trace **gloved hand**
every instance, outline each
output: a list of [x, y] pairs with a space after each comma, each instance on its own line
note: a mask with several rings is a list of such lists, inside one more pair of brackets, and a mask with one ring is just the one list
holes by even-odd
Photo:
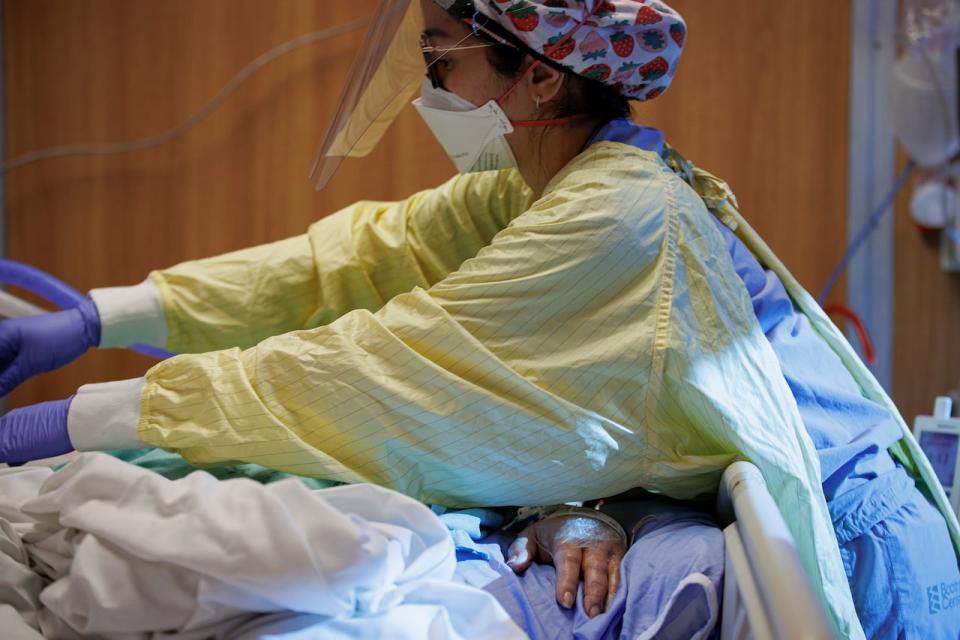
[[557, 571], [556, 596], [559, 603], [568, 609], [574, 605], [581, 572], [584, 580], [583, 609], [592, 618], [608, 608], [618, 588], [620, 563], [626, 552], [626, 536], [621, 526], [613, 519], [588, 509], [555, 513], [527, 527], [517, 538], [508, 550], [507, 564], [517, 573], [521, 573], [535, 561], [554, 564]]
[[101, 322], [96, 306], [88, 297], [77, 307], [63, 311], [28, 317], [11, 319], [0, 322], [0, 396], [6, 395], [29, 377], [61, 367], [73, 361], [89, 349], [100, 344]]
[[74, 450], [67, 429], [69, 408], [74, 396], [64, 400], [51, 401], [12, 410], [0, 418], [0, 463], [15, 465], [32, 460], [46, 458], [64, 454]]

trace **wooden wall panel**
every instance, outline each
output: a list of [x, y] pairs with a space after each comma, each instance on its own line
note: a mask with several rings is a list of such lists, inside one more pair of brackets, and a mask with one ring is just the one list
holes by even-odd
[[[160, 148], [119, 156], [51, 160], [17, 170], [8, 176], [8, 256], [43, 268], [81, 289], [139, 282], [151, 269], [302, 233], [312, 221], [360, 198], [390, 199], [437, 184], [454, 172], [440, 149], [428, 142], [430, 133], [412, 110], [405, 113], [382, 147], [366, 160], [347, 163], [327, 190], [317, 195], [306, 177], [326, 120], [331, 116], [362, 34], [357, 32], [295, 51], [265, 67], [239, 88], [217, 112], [182, 138]], [[304, 33], [347, 22], [371, 13], [376, 0], [333, 2], [326, 0], [11, 0], [4, 3], [7, 83], [7, 158], [40, 147], [86, 141], [117, 141], [155, 134], [187, 119], [251, 59], [273, 46]], [[133, 354], [113, 351], [89, 354], [73, 365], [25, 384], [12, 400], [17, 404], [64, 396], [82, 383], [141, 375], [152, 361]]]
[[673, 0], [670, 4], [689, 17], [689, 43], [674, 83], [664, 96], [636, 109], [639, 120], [661, 126], [671, 143], [698, 165], [727, 181], [737, 195], [742, 213], [807, 288], [818, 292], [844, 248], [846, 225], [850, 19], [848, 3], [821, 1], [805, 3], [800, 11], [795, 3], [774, 2]]
[[[181, 261], [301, 233], [310, 222], [359, 198], [392, 199], [435, 184], [452, 174], [452, 168], [412, 109], [407, 109], [379, 148], [367, 159], [347, 162], [326, 191], [316, 195], [305, 177], [326, 120], [330, 117], [361, 35], [356, 33], [294, 52], [261, 70], [209, 119], [181, 139], [157, 149], [122, 156], [51, 160], [15, 171], [7, 177], [8, 255], [56, 274], [82, 289], [137, 282], [150, 270]], [[690, 24], [689, 46], [674, 86], [666, 95], [636, 110], [639, 120], [663, 127], [669, 140], [695, 162], [729, 181], [740, 198], [741, 208], [806, 286], [817, 289], [843, 248], [845, 232], [849, 20], [847, 3], [813, 0], [798, 11], [778, 2], [673, 0]], [[186, 119], [253, 57], [286, 39], [370, 13], [374, 0], [4, 0], [7, 158], [40, 147], [75, 142], [120, 140], [154, 134]], [[150, 362], [134, 354], [113, 351], [89, 354], [64, 370], [29, 381], [13, 398], [15, 404], [62, 397], [82, 383], [140, 375]]]

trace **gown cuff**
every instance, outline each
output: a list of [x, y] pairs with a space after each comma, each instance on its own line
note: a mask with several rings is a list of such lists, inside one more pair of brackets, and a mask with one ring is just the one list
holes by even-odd
[[75, 449], [79, 451], [115, 449], [129, 449], [147, 446], [139, 437], [137, 428], [140, 415], [140, 399], [147, 380], [143, 377], [104, 383], [83, 385], [77, 392], [69, 408], [67, 426], [70, 439]]
[[100, 348], [125, 347], [137, 343], [145, 344], [161, 348], [166, 348], [168, 333], [163, 303], [158, 290], [152, 282], [148, 280], [134, 286], [94, 289], [89, 293], [96, 305], [102, 326]]

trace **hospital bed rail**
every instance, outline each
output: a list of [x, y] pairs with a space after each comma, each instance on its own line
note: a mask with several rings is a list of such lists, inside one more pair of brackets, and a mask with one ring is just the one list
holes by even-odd
[[740, 461], [729, 466], [723, 474], [718, 499], [718, 512], [722, 520], [731, 522], [724, 530], [726, 549], [724, 587], [721, 628], [721, 640], [775, 639], [780, 640], [825, 640], [835, 638], [825, 612], [802, 565], [795, 543], [780, 512], [769, 493], [762, 475], [757, 467], [748, 462]]

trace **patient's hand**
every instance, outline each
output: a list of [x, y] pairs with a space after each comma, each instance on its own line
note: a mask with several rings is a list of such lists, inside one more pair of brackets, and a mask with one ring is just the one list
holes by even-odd
[[508, 565], [517, 573], [521, 573], [535, 561], [554, 564], [557, 571], [556, 597], [559, 603], [568, 608], [574, 605], [578, 584], [582, 573], [585, 585], [583, 607], [589, 617], [594, 617], [609, 606], [618, 587], [620, 563], [626, 551], [626, 537], [621, 527], [610, 518], [599, 519], [585, 509], [577, 512], [552, 515], [526, 528], [508, 550]]

